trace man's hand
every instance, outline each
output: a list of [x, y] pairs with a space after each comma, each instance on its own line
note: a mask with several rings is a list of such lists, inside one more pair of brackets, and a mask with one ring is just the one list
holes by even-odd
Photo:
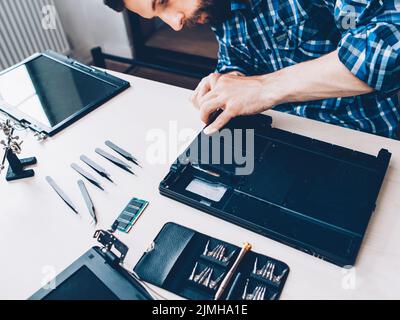
[[232, 74], [221, 75], [213, 74], [203, 80], [200, 84], [192, 98], [193, 104], [200, 109], [202, 119], [207, 125], [211, 114], [220, 109], [224, 110], [221, 114], [204, 132], [208, 134], [212, 134], [219, 130], [234, 117], [241, 115], [247, 115], [259, 113], [283, 103], [294, 103], [341, 97], [356, 96], [373, 92], [372, 88], [352, 74], [339, 59], [337, 50], [317, 59], [297, 64], [266, 75], [249, 77]]
[[233, 118], [240, 115], [247, 115], [260, 113], [274, 106], [277, 101], [267, 92], [274, 92], [274, 90], [269, 91], [266, 81], [269, 78], [264, 77], [245, 77], [239, 74], [228, 74], [224, 75], [216, 74], [212, 74], [202, 80], [192, 97], [192, 102], [196, 107], [200, 109], [201, 119], [204, 123], [209, 124], [210, 115], [219, 110], [224, 110], [217, 119], [203, 131], [209, 135], [215, 133], [223, 127]]
[[200, 109], [200, 100], [209, 92], [214, 88], [218, 80], [221, 76], [222, 75], [217, 73], [213, 73], [208, 76], [202, 79], [195, 90], [190, 99], [193, 104], [196, 108]]

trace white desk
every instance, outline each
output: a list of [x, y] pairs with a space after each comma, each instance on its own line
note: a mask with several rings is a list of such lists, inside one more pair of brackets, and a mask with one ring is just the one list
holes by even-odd
[[[51, 139], [41, 144], [34, 141], [31, 134], [26, 134], [23, 156], [37, 156], [36, 178], [6, 184], [4, 172], [0, 178], [0, 241], [1, 245], [0, 274], [0, 299], [25, 299], [35, 292], [50, 275], [49, 266], [60, 272], [96, 243], [92, 238], [95, 229], [89, 225], [87, 211], [76, 183], [78, 176], [70, 167], [70, 163], [79, 161], [79, 155], [84, 154], [92, 157], [109, 170], [117, 186], [104, 181], [107, 193], [102, 192], [91, 185], [87, 184], [95, 204], [99, 220], [98, 228], [107, 229], [129, 200], [134, 196], [149, 200], [151, 204], [129, 235], [117, 235], [131, 248], [126, 261], [132, 267], [165, 223], [173, 221], [240, 246], [245, 241], [252, 243], [255, 250], [286, 262], [292, 268], [281, 299], [373, 299], [400, 298], [400, 143], [390, 140], [276, 112], [268, 112], [274, 119], [274, 126], [375, 155], [382, 148], [388, 148], [394, 155], [379, 200], [377, 209], [371, 221], [356, 267], [354, 289], [341, 268], [196, 210], [160, 195], [158, 191], [158, 184], [168, 171], [170, 164], [178, 154], [178, 150], [173, 150], [170, 159], [161, 164], [149, 164], [145, 153], [153, 142], [146, 139], [150, 129], [161, 129], [170, 134], [170, 145], [176, 144], [175, 129], [195, 129], [185, 141], [179, 143], [182, 149], [202, 128], [198, 113], [188, 102], [190, 91], [158, 83], [120, 74], [117, 75], [131, 82], [131, 88]], [[102, 146], [107, 138], [131, 151], [144, 163], [144, 169], [136, 170], [140, 177], [133, 177], [94, 154], [94, 148]], [[81, 215], [77, 216], [62, 202], [45, 181], [47, 175], [51, 175], [79, 207]]]

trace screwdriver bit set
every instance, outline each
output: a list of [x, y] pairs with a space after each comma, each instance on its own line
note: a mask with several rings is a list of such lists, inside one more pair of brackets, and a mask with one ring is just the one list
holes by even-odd
[[[230, 297], [231, 299], [234, 292], [236, 299], [249, 300], [274, 300], [278, 298], [278, 289], [283, 279], [289, 270], [286, 266], [280, 262], [264, 256], [255, 255], [253, 267], [251, 273], [247, 272], [238, 274], [237, 279], [233, 284], [230, 291], [232, 292]], [[239, 249], [227, 244], [213, 240], [208, 240], [202, 253], [199, 260], [195, 264], [193, 269], [188, 279], [192, 284], [204, 290], [208, 290], [212, 292], [216, 291], [223, 280], [228, 271], [229, 267], [235, 259], [239, 251]], [[240, 286], [239, 281], [241, 280], [241, 286], [243, 286], [242, 274], [250, 273], [246, 280], [242, 294], [238, 297], [238, 290], [235, 286]], [[249, 258], [246, 262], [248, 265]]]
[[255, 252], [252, 247], [247, 251], [239, 247], [187, 228], [174, 223], [167, 223], [135, 267], [134, 270], [142, 280], [167, 290], [187, 299], [198, 300], [279, 300], [289, 274], [289, 266], [283, 262]]

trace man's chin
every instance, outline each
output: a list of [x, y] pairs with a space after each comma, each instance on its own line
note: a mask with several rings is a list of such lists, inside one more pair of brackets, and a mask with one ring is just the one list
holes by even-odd
[[199, 22], [190, 23], [186, 23], [184, 26], [184, 28], [193, 28], [197, 26], [201, 26], [211, 24], [207, 21], [197, 21]]
[[216, 25], [222, 23], [229, 19], [231, 15], [231, 7], [230, 0], [203, 0], [203, 5], [194, 16], [197, 17], [192, 19], [190, 23], [192, 25], [205, 25], [203, 24]]

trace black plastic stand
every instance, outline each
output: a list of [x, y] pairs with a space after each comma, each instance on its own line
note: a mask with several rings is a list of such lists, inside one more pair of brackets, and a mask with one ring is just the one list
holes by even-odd
[[23, 179], [27, 178], [32, 177], [36, 174], [34, 172], [32, 169], [28, 170], [24, 170], [25, 167], [33, 165], [37, 163], [37, 159], [34, 157], [23, 159], [19, 159], [11, 150], [7, 151], [7, 159], [9, 163], [9, 168], [7, 173], [6, 178], [7, 181], [11, 181]]

